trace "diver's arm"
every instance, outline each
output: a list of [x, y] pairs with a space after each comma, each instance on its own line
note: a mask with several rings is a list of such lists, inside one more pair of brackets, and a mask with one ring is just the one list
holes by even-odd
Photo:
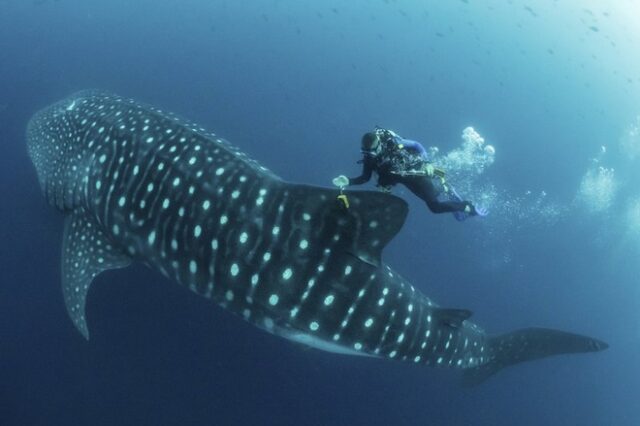
[[370, 160], [366, 156], [363, 160], [363, 166], [361, 175], [357, 177], [353, 178], [349, 178], [349, 182], [348, 185], [359, 185], [363, 184], [367, 182], [371, 179], [373, 168]]

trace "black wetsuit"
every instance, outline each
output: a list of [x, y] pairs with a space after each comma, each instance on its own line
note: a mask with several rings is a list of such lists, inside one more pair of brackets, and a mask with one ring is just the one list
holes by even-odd
[[440, 201], [438, 198], [441, 192], [434, 184], [433, 178], [425, 175], [401, 175], [392, 173], [391, 166], [387, 163], [379, 164], [378, 158], [371, 155], [365, 154], [362, 161], [363, 167], [361, 175], [357, 177], [349, 179], [349, 185], [359, 185], [369, 181], [374, 171], [378, 174], [378, 186], [385, 187], [393, 186], [399, 183], [408, 188], [411, 192], [424, 201], [431, 212], [436, 213], [464, 212], [465, 208], [469, 207], [471, 216], [475, 214], [475, 210], [472, 204], [467, 201]]

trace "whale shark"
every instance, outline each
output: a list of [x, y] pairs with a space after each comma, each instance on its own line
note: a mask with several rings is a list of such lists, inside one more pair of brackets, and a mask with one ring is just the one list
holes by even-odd
[[408, 212], [407, 202], [390, 194], [370, 191], [347, 191], [286, 182], [224, 139], [169, 112], [107, 92], [83, 90], [34, 114], [27, 126], [27, 147], [46, 201], [65, 216], [62, 249], [61, 280], [64, 303], [73, 324], [87, 340], [90, 336], [85, 312], [86, 298], [93, 279], [100, 273], [139, 262], [266, 331], [304, 345], [334, 353], [366, 356], [462, 370], [467, 384], [478, 384], [509, 365], [559, 354], [601, 351], [609, 346], [600, 340], [559, 330], [531, 328], [491, 337], [470, 320], [470, 310], [440, 307], [382, 260], [382, 251], [402, 228]]

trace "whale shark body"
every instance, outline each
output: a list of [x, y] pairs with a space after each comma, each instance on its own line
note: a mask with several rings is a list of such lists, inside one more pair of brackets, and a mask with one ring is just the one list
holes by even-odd
[[40, 185], [49, 203], [66, 215], [62, 252], [62, 288], [67, 311], [76, 328], [89, 339], [84, 305], [91, 282], [97, 274], [138, 261], [269, 332], [326, 351], [399, 360], [419, 364], [464, 369], [468, 383], [479, 383], [507, 365], [563, 353], [600, 351], [608, 345], [589, 337], [548, 329], [525, 329], [492, 338], [469, 320], [470, 310], [440, 308], [381, 260], [381, 251], [402, 227], [408, 211], [406, 202], [392, 195], [366, 191], [350, 191], [340, 200], [336, 190], [285, 182], [221, 138], [171, 114], [112, 94], [85, 90], [36, 113], [27, 127], [28, 152], [37, 170]]

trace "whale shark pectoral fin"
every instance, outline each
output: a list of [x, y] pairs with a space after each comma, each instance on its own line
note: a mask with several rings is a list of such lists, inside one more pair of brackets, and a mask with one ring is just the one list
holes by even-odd
[[86, 297], [93, 278], [105, 270], [125, 267], [131, 263], [131, 259], [124, 253], [113, 246], [95, 222], [85, 212], [78, 210], [70, 214], [65, 221], [62, 250], [62, 290], [68, 314], [76, 327], [85, 338], [89, 339], [89, 333], [86, 321], [85, 312]]
[[441, 324], [449, 326], [453, 328], [460, 328], [463, 322], [472, 316], [472, 311], [464, 309], [451, 309], [437, 308], [433, 310], [433, 315], [436, 321], [440, 322]]

